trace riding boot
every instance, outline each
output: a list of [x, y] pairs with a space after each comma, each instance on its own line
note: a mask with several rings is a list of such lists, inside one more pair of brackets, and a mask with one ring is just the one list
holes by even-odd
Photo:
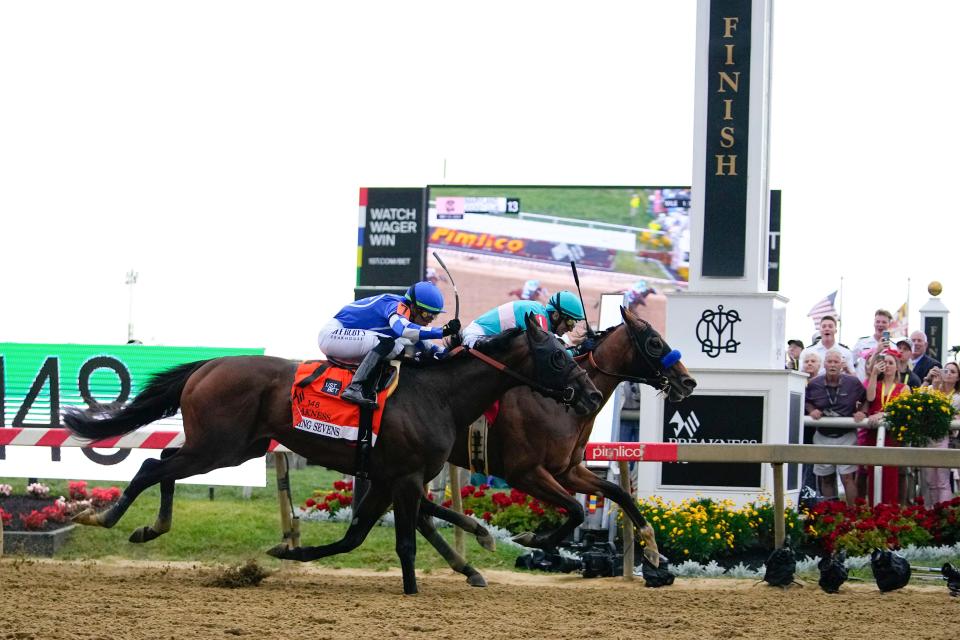
[[354, 374], [352, 381], [342, 393], [341, 398], [352, 403], [362, 406], [377, 407], [374, 387], [380, 363], [388, 357], [393, 350], [394, 340], [382, 340], [374, 349], [367, 353]]

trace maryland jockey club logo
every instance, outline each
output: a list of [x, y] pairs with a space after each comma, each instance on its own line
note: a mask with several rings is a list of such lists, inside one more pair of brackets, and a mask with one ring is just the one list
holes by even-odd
[[736, 353], [740, 343], [734, 339], [734, 325], [742, 320], [737, 310], [724, 311], [724, 305], [718, 305], [716, 312], [709, 309], [703, 311], [701, 318], [696, 327], [696, 336], [701, 345], [702, 351], [712, 358], [718, 357], [721, 352]]

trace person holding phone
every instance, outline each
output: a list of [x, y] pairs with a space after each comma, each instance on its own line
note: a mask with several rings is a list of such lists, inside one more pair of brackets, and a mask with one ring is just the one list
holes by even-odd
[[[865, 383], [868, 421], [875, 428], [885, 416], [884, 409], [889, 402], [900, 395], [910, 393], [909, 387], [898, 379], [898, 370], [899, 350], [887, 349], [875, 355]], [[898, 466], [883, 467], [881, 491], [881, 502], [895, 504], [900, 500]], [[857, 444], [861, 446], [877, 446], [877, 435], [875, 429], [860, 429], [858, 433]], [[873, 493], [873, 467], [861, 467], [861, 471], [866, 471], [866, 494], [872, 501]], [[887, 437], [883, 446], [892, 447], [899, 446], [894, 438]]]
[[[874, 331], [873, 335], [861, 337], [855, 344], [852, 351], [855, 359], [855, 375], [862, 381], [866, 381], [866, 363], [870, 356], [877, 351], [882, 351], [890, 346], [889, 341], [890, 337], [889, 329], [893, 316], [887, 309], [877, 309], [874, 314]], [[887, 344], [878, 347], [881, 341], [886, 332]]]
[[[926, 506], [931, 507], [938, 503], [952, 499], [953, 493], [951, 486], [951, 468], [922, 468], [922, 493]], [[934, 367], [928, 373], [924, 380], [923, 386], [928, 386], [948, 396], [953, 407], [960, 407], [960, 365], [954, 362], [949, 362], [942, 368]], [[950, 448], [950, 435], [938, 441], [930, 442], [927, 446], [931, 448]]]

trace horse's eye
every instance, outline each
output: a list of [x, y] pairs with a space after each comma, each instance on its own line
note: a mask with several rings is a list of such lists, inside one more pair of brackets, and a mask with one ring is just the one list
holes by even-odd
[[658, 337], [650, 337], [647, 341], [647, 349], [650, 354], [655, 355], [660, 355], [664, 349], [664, 345], [662, 340]]
[[551, 356], [551, 364], [553, 368], [558, 369], [562, 369], [566, 363], [566, 359], [563, 351], [554, 351]]

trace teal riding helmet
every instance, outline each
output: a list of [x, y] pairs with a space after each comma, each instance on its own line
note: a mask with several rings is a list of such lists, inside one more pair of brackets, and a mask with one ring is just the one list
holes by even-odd
[[548, 312], [556, 312], [579, 321], [586, 319], [584, 309], [577, 295], [567, 290], [562, 290], [551, 296], [546, 306]]

